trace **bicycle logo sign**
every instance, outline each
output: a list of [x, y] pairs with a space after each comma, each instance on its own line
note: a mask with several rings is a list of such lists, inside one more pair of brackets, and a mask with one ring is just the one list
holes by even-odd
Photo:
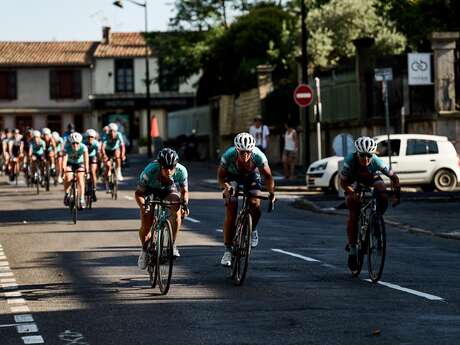
[[432, 84], [431, 67], [431, 53], [408, 53], [408, 85], [428, 85]]
[[411, 65], [411, 69], [414, 71], [425, 71], [428, 69], [428, 65], [425, 61], [421, 60], [417, 60], [419, 61], [413, 61]]

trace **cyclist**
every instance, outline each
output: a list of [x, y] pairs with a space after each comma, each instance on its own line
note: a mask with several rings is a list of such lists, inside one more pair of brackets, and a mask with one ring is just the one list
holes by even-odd
[[[223, 155], [218, 170], [218, 182], [220, 187], [224, 189], [224, 194], [226, 201], [225, 206], [226, 210], [224, 222], [224, 239], [225, 251], [221, 261], [222, 266], [231, 266], [231, 253], [232, 243], [235, 232], [235, 223], [237, 212], [237, 199], [231, 191], [235, 192], [235, 186], [242, 185], [245, 192], [248, 192], [255, 195], [259, 194], [262, 188], [261, 183], [260, 172], [264, 176], [266, 189], [269, 193], [270, 202], [275, 202], [275, 187], [274, 182], [267, 158], [263, 152], [255, 146], [256, 141], [253, 136], [248, 133], [243, 132], [238, 134], [234, 139], [234, 146], [230, 147]], [[258, 234], [256, 227], [261, 216], [260, 205], [260, 200], [255, 198], [249, 198], [250, 211], [254, 230], [252, 236], [251, 246], [255, 248], [258, 244]]]
[[45, 141], [46, 147], [46, 159], [49, 161], [50, 165], [50, 175], [56, 177], [55, 158], [56, 144], [49, 128], [43, 128], [42, 130], [43, 140]]
[[56, 145], [55, 155], [55, 159], [57, 168], [58, 183], [63, 183], [63, 178], [62, 180], [63, 172], [62, 164], [63, 158], [63, 154], [64, 140], [59, 134], [57, 131], [53, 131], [52, 134], [54, 140]]
[[102, 153], [104, 157], [105, 165], [105, 176], [106, 186], [108, 186], [108, 179], [111, 173], [111, 159], [115, 159], [115, 163], [117, 174], [117, 179], [122, 182], [123, 178], [121, 172], [121, 161], [125, 159], [125, 145], [121, 133], [118, 132], [118, 125], [112, 122], [109, 126], [109, 133], [106, 139], [102, 145]]
[[67, 142], [70, 136], [74, 131], [75, 133], [75, 125], [73, 123], [69, 123], [67, 127], [67, 131], [63, 133], [63, 136], [62, 136], [65, 142]]
[[[41, 176], [43, 176], [43, 162], [45, 157], [46, 143], [41, 138], [41, 133], [37, 130], [33, 130], [33, 138], [30, 144], [29, 151], [28, 156], [29, 154], [29, 161], [32, 166], [32, 176], [34, 176], [36, 168], [35, 162], [39, 161], [38, 162], [41, 173]], [[36, 183], [41, 183], [41, 181], [33, 181]]]
[[377, 211], [380, 215], [384, 214], [388, 206], [388, 198], [386, 192], [386, 187], [383, 180], [380, 176], [380, 172], [390, 178], [393, 187], [396, 192], [392, 201], [394, 207], [398, 201], [400, 188], [398, 176], [386, 166], [382, 159], [375, 154], [377, 146], [376, 142], [370, 137], [359, 137], [354, 144], [356, 152], [349, 154], [344, 160], [344, 165], [341, 174], [341, 185], [344, 190], [346, 197], [346, 203], [349, 210], [349, 214], [347, 224], [347, 236], [348, 240], [347, 249], [349, 254], [348, 259], [348, 265], [351, 271], [356, 271], [357, 267], [357, 250], [356, 246], [358, 229], [358, 220], [360, 208], [360, 194], [355, 190], [354, 183], [360, 183], [372, 188], [377, 197]]
[[[10, 161], [9, 166], [10, 172], [14, 172], [15, 171], [18, 175], [20, 170], [24, 155], [24, 144], [19, 130], [14, 128], [13, 132], [13, 136], [10, 140], [8, 144], [8, 148], [10, 157]], [[14, 180], [14, 175], [10, 174], [10, 181]]]
[[93, 189], [92, 192], [92, 198], [95, 203], [97, 200], [96, 193], [97, 175], [97, 171], [100, 154], [100, 143], [96, 140], [97, 132], [93, 129], [87, 129], [84, 142], [88, 149], [89, 162], [90, 166], [90, 171], [92, 182]]
[[10, 156], [8, 148], [8, 144], [12, 136], [12, 132], [8, 129], [7, 128], [3, 130], [3, 132], [2, 137], [0, 145], [1, 145], [1, 148], [3, 160], [3, 170], [5, 174], [7, 174], [9, 165]]
[[69, 136], [67, 142], [64, 147], [63, 167], [64, 173], [64, 191], [65, 189], [64, 203], [65, 207], [69, 205], [69, 199], [72, 177], [73, 179], [73, 173], [77, 173], [77, 187], [80, 198], [80, 208], [85, 208], [85, 172], [89, 171], [89, 163], [88, 150], [85, 144], [82, 143], [82, 135], [77, 132], [72, 132]]
[[168, 201], [177, 202], [182, 201], [182, 208], [177, 205], [171, 206], [171, 213], [169, 219], [172, 226], [174, 245], [172, 254], [176, 257], [181, 256], [176, 245], [177, 236], [180, 229], [182, 218], [189, 214], [188, 207], [189, 194], [188, 191], [188, 173], [186, 168], [178, 162], [179, 158], [176, 152], [172, 149], [168, 148], [164, 148], [159, 152], [157, 160], [147, 165], [140, 175], [138, 185], [135, 194], [135, 200], [140, 208], [141, 218], [141, 226], [139, 232], [139, 236], [142, 246], [138, 261], [138, 267], [145, 270], [146, 264], [146, 247], [149, 234], [149, 230], [153, 222], [153, 212], [145, 213], [145, 196], [152, 194], [156, 197]]

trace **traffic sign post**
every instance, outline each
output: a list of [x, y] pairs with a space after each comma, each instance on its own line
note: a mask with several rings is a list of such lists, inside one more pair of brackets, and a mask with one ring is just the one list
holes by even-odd
[[313, 90], [309, 85], [305, 84], [301, 84], [297, 86], [297, 87], [294, 91], [294, 100], [297, 105], [301, 107], [306, 107], [310, 105], [313, 99], [313, 94], [314, 96]]

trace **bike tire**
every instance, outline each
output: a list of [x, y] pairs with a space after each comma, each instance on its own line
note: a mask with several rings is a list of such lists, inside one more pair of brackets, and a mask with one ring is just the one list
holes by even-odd
[[368, 235], [367, 247], [368, 251], [368, 270], [369, 276], [372, 282], [377, 283], [380, 279], [383, 272], [386, 254], [386, 232], [383, 217], [376, 214], [374, 214], [370, 219]]
[[45, 190], [48, 191], [50, 190], [50, 176], [49, 163], [47, 163], [45, 170]]
[[39, 195], [40, 189], [40, 179], [39, 175], [37, 175], [35, 183], [36, 185], [36, 194]]
[[147, 266], [147, 270], [149, 274], [149, 280], [151, 288], [155, 288], [158, 280], [157, 260], [156, 249], [156, 243], [151, 239], [153, 238], [149, 239], [149, 244], [147, 250], [147, 255], [148, 259]]
[[[357, 277], [361, 273], [364, 261], [364, 257], [366, 248], [366, 244], [368, 236], [368, 230], [366, 233], [365, 239], [361, 239], [361, 230], [359, 230], [358, 233], [357, 263], [357, 267], [356, 271], [351, 272], [353, 277]], [[362, 229], [361, 221], [361, 219], [359, 222], [358, 229]]]
[[71, 200], [70, 204], [71, 206], [72, 220], [75, 225], [77, 223], [78, 213], [78, 198], [76, 188], [76, 184], [74, 181], [72, 184]]
[[159, 233], [157, 245], [157, 261], [158, 281], [159, 288], [162, 295], [166, 295], [169, 291], [172, 273], [173, 265], [173, 248], [172, 227], [170, 221], [166, 220], [163, 224], [161, 229]]
[[252, 223], [252, 218], [248, 212], [244, 217], [243, 221], [238, 224], [237, 233], [237, 247], [234, 253], [236, 259], [231, 261], [234, 263], [232, 276], [233, 276], [234, 285], [238, 286], [242, 285], [245, 279], [249, 263], [249, 259], [251, 251]]

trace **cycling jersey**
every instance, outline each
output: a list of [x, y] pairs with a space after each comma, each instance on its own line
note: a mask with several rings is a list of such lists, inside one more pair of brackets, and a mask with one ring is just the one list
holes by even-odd
[[22, 142], [22, 137], [18, 140], [15, 138], [11, 139], [10, 144], [11, 142], [12, 148], [12, 153], [14, 157], [18, 157], [20, 153], [20, 149]]
[[65, 142], [63, 138], [59, 138], [59, 140], [54, 142], [56, 143], [56, 151], [57, 153], [62, 151], [64, 143]]
[[220, 166], [225, 169], [229, 173], [235, 175], [246, 175], [252, 172], [258, 168], [263, 168], [268, 162], [268, 161], [265, 155], [259, 148], [255, 147], [252, 153], [250, 160], [249, 167], [244, 168], [238, 161], [238, 152], [235, 147], [231, 147], [221, 156]]
[[370, 164], [366, 166], [359, 163], [357, 153], [350, 153], [344, 160], [344, 165], [341, 174], [342, 176], [351, 182], [357, 181], [367, 183], [374, 180], [382, 173], [387, 176], [389, 176], [390, 172], [384, 161], [376, 155], [374, 153], [371, 159]]
[[44, 138], [43, 140], [45, 141], [46, 146], [46, 150], [48, 153], [53, 151], [54, 149], [52, 145], [52, 139], [49, 139], [47, 142]]
[[32, 155], [41, 156], [45, 153], [46, 145], [45, 141], [41, 139], [40, 138], [40, 142], [37, 144], [35, 140], [32, 140], [31, 144], [30, 145], [32, 148]]
[[97, 140], [93, 140], [92, 144], [89, 144], [89, 142], [85, 142], [85, 146], [86, 145], [88, 149], [88, 154], [90, 159], [91, 158], [96, 157], [98, 152], [99, 152], [99, 143]]
[[162, 183], [160, 179], [160, 171], [161, 167], [159, 162], [155, 161], [146, 166], [140, 175], [138, 184], [142, 187], [145, 187], [153, 189], [161, 189], [169, 186], [173, 184], [177, 184], [182, 187], [188, 187], [188, 173], [186, 168], [182, 165], [178, 163], [176, 166], [176, 170], [171, 179], [169, 183]]
[[84, 153], [89, 151], [88, 150], [86, 144], [80, 143], [79, 149], [75, 151], [70, 143], [71, 142], [67, 142], [64, 148], [65, 154], [69, 155], [68, 156], [68, 158], [67, 162], [73, 164], [80, 164], [84, 163]]
[[109, 135], [104, 142], [105, 146], [105, 150], [114, 151], [118, 149], [120, 149], [124, 142], [123, 139], [122, 135], [119, 131], [117, 134], [117, 137], [113, 140]]

